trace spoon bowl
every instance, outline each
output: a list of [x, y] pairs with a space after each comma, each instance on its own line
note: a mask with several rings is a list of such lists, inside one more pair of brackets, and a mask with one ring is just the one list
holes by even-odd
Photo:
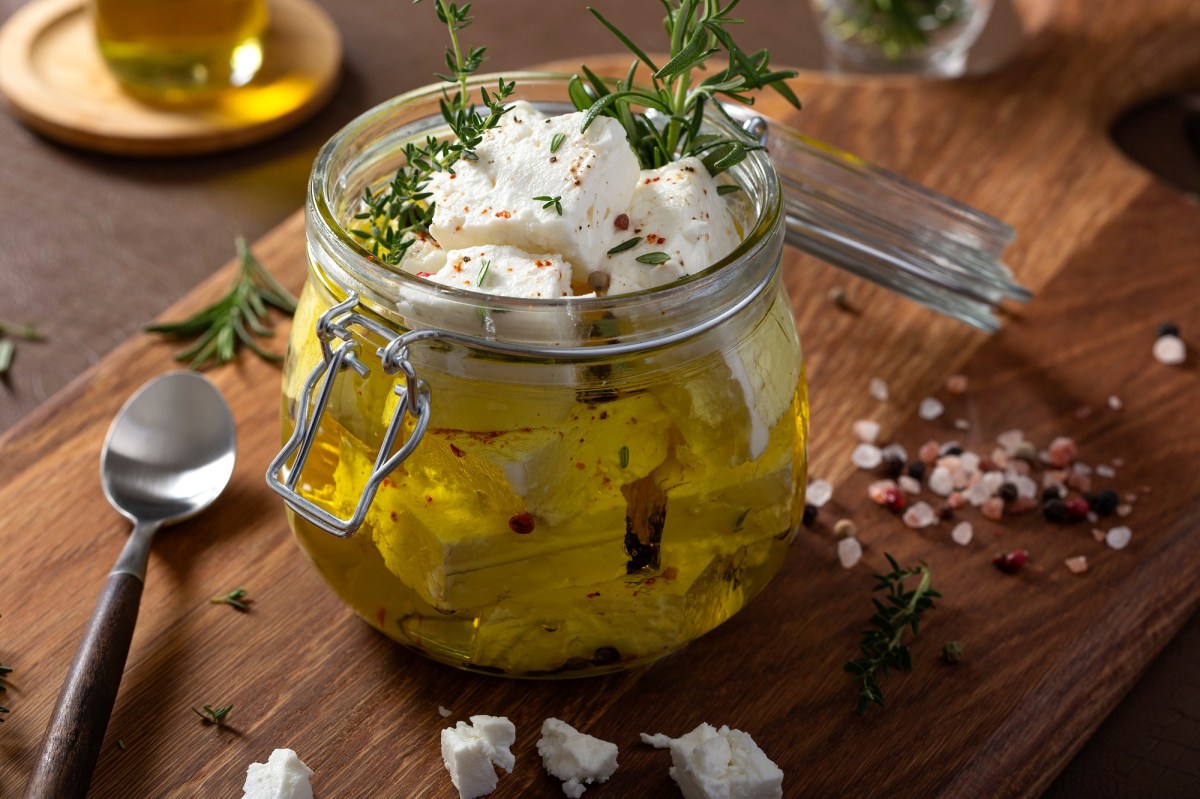
[[161, 526], [193, 516], [211, 504], [224, 489], [232, 474], [235, 458], [235, 426], [228, 406], [214, 384], [197, 373], [173, 372], [149, 382], [125, 404], [110, 427], [101, 453], [101, 484], [111, 505], [135, 525], [98, 599], [51, 718], [34, 771], [27, 788], [26, 799], [85, 799], [116, 696], [135, 627], [153, 535]]

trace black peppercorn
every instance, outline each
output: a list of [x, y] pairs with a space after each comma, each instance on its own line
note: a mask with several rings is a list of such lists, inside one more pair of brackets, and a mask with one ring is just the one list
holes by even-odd
[[1046, 519], [1052, 523], [1061, 524], [1069, 523], [1075, 520], [1066, 503], [1059, 499], [1052, 499], [1044, 503], [1043, 508], [1043, 512]]
[[907, 465], [907, 474], [915, 479], [920, 480], [924, 478], [926, 471], [926, 466], [924, 462], [919, 460], [914, 460]]
[[1041, 496], [1043, 502], [1048, 502], [1052, 500], [1057, 500], [1062, 498], [1062, 493], [1058, 487], [1053, 485], [1044, 489]]
[[1016, 484], [1009, 482], [1005, 482], [999, 486], [997, 494], [1005, 503], [1010, 503], [1016, 500], [1019, 494]]
[[905, 461], [899, 457], [893, 456], [889, 456], [882, 461], [881, 470], [881, 474], [888, 479], [896, 479], [903, 473], [905, 466]]
[[1157, 327], [1156, 336], [1161, 337], [1169, 335], [1175, 336], [1179, 336], [1180, 330], [1177, 324], [1170, 322], [1162, 322]]
[[803, 511], [802, 524], [806, 527], [810, 527], [815, 523], [818, 513], [818, 508], [811, 504], [806, 504]]
[[1120, 502], [1118, 495], [1114, 492], [1110, 490], [1103, 490], [1093, 494], [1085, 494], [1084, 496], [1091, 511], [1101, 516], [1105, 516], [1110, 515], [1115, 512]]
[[957, 456], [962, 455], [964, 451], [961, 446], [952, 443], [944, 446], [940, 451], [940, 456]]

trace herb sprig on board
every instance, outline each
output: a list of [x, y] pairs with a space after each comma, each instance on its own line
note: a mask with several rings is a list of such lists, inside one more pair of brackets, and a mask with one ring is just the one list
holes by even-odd
[[408, 142], [405, 148], [405, 162], [387, 185], [374, 192], [369, 186], [364, 189], [361, 211], [353, 217], [364, 227], [351, 229], [365, 248], [384, 264], [398, 265], [412, 246], [428, 234], [436, 207], [427, 188], [431, 176], [438, 171], [454, 172], [454, 164], [461, 159], [476, 160], [475, 148], [481, 143], [485, 132], [495, 127], [509, 108], [505, 103], [515, 90], [515, 82], [499, 80], [494, 92], [480, 86], [480, 108], [475, 105], [468, 90], [468, 80], [480, 67], [487, 55], [484, 47], [464, 48], [458, 35], [473, 22], [470, 3], [462, 5], [433, 0], [438, 18], [447, 28], [451, 43], [444, 54], [447, 73], [436, 75], [448, 84], [439, 103], [441, 113], [454, 138], [441, 140], [429, 135], [422, 144]]
[[218, 366], [234, 360], [240, 346], [244, 345], [264, 360], [279, 361], [283, 356], [263, 350], [256, 338], [273, 336], [268, 305], [290, 315], [295, 312], [297, 299], [275, 280], [255, 257], [242, 237], [235, 240], [241, 269], [229, 293], [215, 303], [181, 321], [156, 324], [146, 327], [147, 331], [179, 337], [198, 337], [194, 344], [177, 354], [175, 359], [188, 362], [191, 369], [202, 369], [211, 364]]
[[[922, 613], [935, 607], [934, 600], [942, 596], [931, 586], [932, 572], [928, 564], [902, 569], [890, 554], [884, 554], [893, 571], [875, 576], [877, 582], [872, 591], [887, 591], [883, 600], [872, 597], [875, 612], [870, 619], [871, 628], [863, 631], [860, 646], [861, 656], [846, 663], [844, 669], [853, 675], [859, 684], [857, 712], [861, 714], [872, 704], [885, 705], [879, 679], [887, 677], [891, 669], [909, 671], [912, 667], [911, 651], [904, 638], [911, 630], [910, 640], [918, 634]], [[914, 577], [917, 582], [915, 588], [907, 589], [905, 582]]]
[[35, 341], [43, 341], [44, 337], [34, 325], [16, 325], [0, 321], [0, 376], [7, 374], [11, 367], [16, 349], [16, 340]]
[[216, 725], [220, 725], [224, 724], [226, 718], [234, 706], [230, 705], [215, 707], [205, 704], [199, 710], [194, 707], [190, 708], [207, 723]]
[[922, 50], [929, 45], [931, 34], [962, 21], [967, 13], [963, 0], [858, 0], [854, 3], [844, 4], [846, 10], [830, 11], [833, 33], [841, 40], [855, 39], [862, 43], [876, 46], [885, 57], [893, 61]]
[[[730, 15], [741, 0], [731, 0], [723, 6], [719, 0], [659, 0], [667, 14], [663, 23], [670, 40], [669, 60], [659, 66], [638, 44], [594, 8], [588, 9], [635, 57], [626, 77], [611, 85], [583, 65], [583, 76], [575, 76], [569, 84], [570, 98], [577, 109], [588, 112], [584, 129], [598, 116], [607, 116], [620, 121], [643, 169], [657, 168], [682, 157], [699, 156], [713, 175], [739, 164], [752, 151], [763, 149], [752, 137], [732, 138], [703, 130], [704, 112], [711, 106], [721, 111], [720, 98], [752, 105], [755, 99], [747, 92], [765, 88], [773, 89], [797, 109], [801, 104], [786, 82], [796, 71], [771, 69], [767, 49], [747, 54], [735, 41], [729, 29], [745, 20]], [[724, 54], [727, 65], [704, 76], [697, 74], [712, 56]], [[638, 86], [638, 72], [643, 67], [649, 70], [650, 86]]]

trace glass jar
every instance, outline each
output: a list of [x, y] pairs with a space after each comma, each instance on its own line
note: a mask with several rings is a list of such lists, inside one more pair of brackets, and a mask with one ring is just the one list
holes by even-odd
[[[329, 585], [372, 626], [407, 646], [451, 665], [514, 676], [583, 675], [629, 667], [667, 654], [725, 621], [756, 595], [779, 569], [803, 515], [808, 411], [800, 348], [780, 273], [784, 220], [778, 180], [765, 153], [755, 153], [729, 175], [739, 185], [742, 243], [727, 258], [680, 282], [629, 296], [532, 301], [444, 287], [380, 264], [347, 231], [365, 186], [386, 186], [409, 138], [445, 134], [437, 107], [441, 86], [399, 97], [352, 122], [321, 150], [312, 173], [307, 208], [309, 274], [297, 309], [284, 372], [283, 423], [288, 446], [273, 465], [297, 540]], [[565, 78], [518, 74], [518, 96], [554, 113], [567, 111]]]

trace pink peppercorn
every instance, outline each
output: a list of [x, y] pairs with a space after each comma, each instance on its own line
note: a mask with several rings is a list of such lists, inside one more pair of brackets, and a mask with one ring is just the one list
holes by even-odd
[[1004, 573], [1010, 574], [1014, 574], [1018, 572], [1025, 566], [1029, 559], [1029, 552], [1026, 550], [1015, 550], [1008, 553], [997, 553], [993, 560], [993, 564]]
[[1090, 507], [1085, 499], [1077, 497], [1068, 501], [1066, 504], [1067, 510], [1071, 517], [1076, 520], [1081, 520], [1087, 517]]
[[1058, 437], [1051, 442], [1049, 449], [1049, 457], [1051, 465], [1060, 468], [1070, 465], [1078, 457], [1078, 448], [1074, 440], [1068, 437]]

